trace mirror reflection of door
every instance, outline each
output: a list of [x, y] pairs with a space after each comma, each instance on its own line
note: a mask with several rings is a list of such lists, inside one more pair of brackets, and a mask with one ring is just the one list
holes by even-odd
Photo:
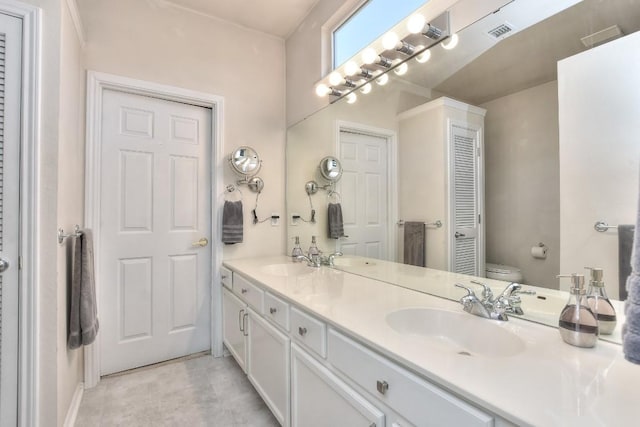
[[340, 137], [339, 156], [343, 169], [343, 175], [337, 185], [337, 190], [341, 195], [344, 223], [344, 228], [346, 237], [338, 241], [337, 248], [346, 255], [354, 255], [382, 259], [389, 259], [391, 252], [389, 246], [388, 188], [389, 174], [388, 164], [389, 154], [388, 138], [384, 137], [344, 130], [340, 130]]

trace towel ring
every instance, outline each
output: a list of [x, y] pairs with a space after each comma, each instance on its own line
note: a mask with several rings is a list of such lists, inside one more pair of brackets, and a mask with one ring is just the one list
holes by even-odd
[[335, 197], [336, 199], [336, 203], [341, 203], [341, 195], [337, 191], [331, 191], [330, 190], [327, 196], [330, 201], [331, 201], [331, 197]]
[[225, 198], [226, 200], [226, 196], [237, 192], [237, 194], [239, 194], [241, 201], [243, 198], [243, 194], [241, 190], [237, 187], [231, 184], [226, 186], [226, 189], [224, 193]]

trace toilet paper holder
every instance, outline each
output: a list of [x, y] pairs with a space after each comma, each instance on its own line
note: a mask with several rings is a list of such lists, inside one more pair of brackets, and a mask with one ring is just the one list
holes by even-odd
[[531, 254], [533, 258], [540, 259], [546, 259], [547, 255], [548, 248], [543, 242], [539, 242], [539, 243], [531, 248]]

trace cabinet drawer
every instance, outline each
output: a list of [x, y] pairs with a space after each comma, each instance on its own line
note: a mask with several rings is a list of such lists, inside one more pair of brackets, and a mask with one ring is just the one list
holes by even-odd
[[352, 340], [331, 329], [329, 333], [329, 359], [330, 363], [370, 393], [378, 398], [413, 424], [423, 426], [493, 426], [494, 421], [492, 416], [468, 404], [462, 400], [413, 374]]
[[268, 292], [265, 292], [265, 316], [272, 321], [283, 328], [284, 330], [289, 331], [289, 306], [287, 303], [273, 295]]
[[308, 348], [320, 356], [326, 358], [326, 325], [308, 314], [301, 311], [292, 306], [290, 318], [292, 337], [297, 341], [302, 343]]
[[233, 289], [232, 282], [232, 271], [227, 268], [223, 266], [222, 266], [220, 270], [220, 275], [222, 284], [229, 289]]
[[260, 314], [263, 314], [264, 291], [239, 274], [233, 274], [233, 292]]

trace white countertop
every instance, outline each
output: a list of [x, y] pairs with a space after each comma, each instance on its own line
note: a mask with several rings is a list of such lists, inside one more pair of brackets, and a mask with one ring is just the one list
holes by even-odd
[[[624, 360], [621, 346], [601, 341], [592, 349], [577, 348], [564, 343], [556, 329], [512, 317], [506, 322], [493, 321], [464, 313], [459, 303], [354, 274], [325, 267], [309, 269], [310, 273], [285, 277], [265, 273], [264, 265], [292, 263], [289, 256], [225, 260], [226, 266], [257, 282], [272, 292], [304, 308], [330, 324], [366, 343], [376, 350], [430, 380], [516, 424], [543, 426], [637, 426], [639, 418], [634, 409], [640, 389], [640, 367]], [[508, 357], [463, 356], [446, 346], [436, 346], [433, 341], [418, 335], [401, 334], [386, 323], [386, 315], [398, 310], [412, 307], [427, 307], [459, 312], [469, 316], [468, 327], [484, 322], [490, 322], [519, 336], [525, 343], [524, 351]], [[452, 287], [462, 275], [432, 270], [431, 277], [422, 277], [426, 286]], [[523, 297], [523, 310], [528, 309]], [[461, 296], [460, 291], [451, 297]]]

